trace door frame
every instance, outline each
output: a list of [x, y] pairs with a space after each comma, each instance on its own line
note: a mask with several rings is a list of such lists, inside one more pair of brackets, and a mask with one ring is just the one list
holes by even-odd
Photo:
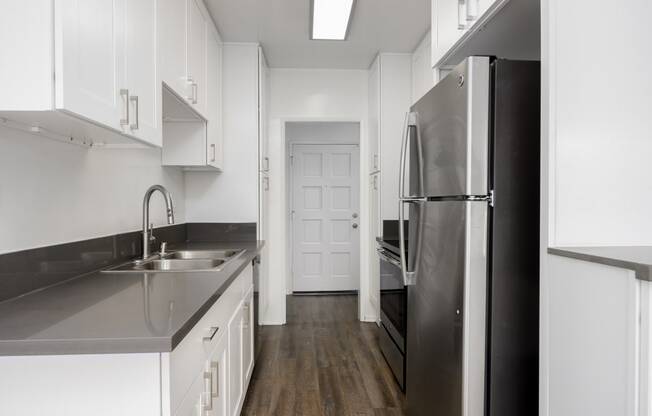
[[[294, 176], [292, 170], [293, 163], [289, 163], [287, 173], [288, 202], [289, 218], [288, 241], [288, 257], [290, 272], [287, 282], [287, 290], [288, 294], [293, 294], [294, 276], [294, 271], [293, 267], [294, 263], [294, 222], [292, 219], [292, 202], [294, 199]], [[361, 154], [360, 143], [340, 142], [335, 143], [324, 141], [303, 141], [299, 142], [287, 142], [288, 155], [291, 159], [294, 155], [294, 145], [309, 145], [346, 146], [358, 146], [359, 153]], [[362, 258], [361, 245], [362, 235], [360, 235], [358, 246], [359, 252], [359, 263], [362, 263]], [[358, 196], [359, 201], [358, 212], [360, 212], [359, 219], [361, 216], [360, 202], [361, 195]], [[359, 181], [363, 171], [359, 169], [358, 176]], [[361, 188], [358, 193], [361, 194]]]
[[371, 251], [376, 244], [363, 237], [369, 234], [369, 196], [370, 186], [367, 177], [362, 173], [369, 171], [368, 155], [369, 151], [369, 139], [367, 135], [367, 120], [362, 118], [341, 116], [343, 117], [271, 117], [269, 123], [269, 151], [271, 168], [270, 176], [273, 183], [270, 187], [269, 223], [270, 221], [269, 239], [277, 244], [270, 244], [270, 268], [269, 272], [270, 286], [270, 313], [267, 321], [261, 324], [284, 324], [286, 320], [286, 295], [292, 293], [288, 281], [291, 277], [290, 271], [291, 259], [291, 247], [288, 235], [290, 228], [290, 211], [287, 206], [288, 200], [288, 182], [286, 178], [289, 166], [288, 153], [288, 141], [286, 135], [286, 124], [294, 122], [353, 122], [359, 124], [360, 134], [359, 138], [360, 154], [360, 236], [360, 280], [358, 296], [358, 320], [376, 323], [379, 317], [370, 292], [370, 273]]

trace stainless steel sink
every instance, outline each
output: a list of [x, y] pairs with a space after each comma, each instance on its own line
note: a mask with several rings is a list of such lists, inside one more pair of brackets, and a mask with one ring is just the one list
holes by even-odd
[[245, 250], [181, 250], [155, 256], [147, 260], [137, 260], [126, 263], [104, 271], [107, 272], [118, 272], [122, 273], [152, 271], [163, 272], [204, 271], [217, 271], [221, 269], [223, 265], [238, 257]]
[[224, 260], [233, 257], [241, 252], [241, 250], [179, 250], [165, 255], [165, 258], [172, 259], [181, 259], [185, 260], [192, 259], [215, 259]]

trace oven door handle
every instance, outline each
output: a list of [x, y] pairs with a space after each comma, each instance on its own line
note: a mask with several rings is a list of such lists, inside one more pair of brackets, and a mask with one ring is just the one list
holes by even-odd
[[393, 265], [401, 269], [401, 265], [400, 261], [387, 255], [385, 250], [383, 249], [377, 249], [378, 254], [381, 259], [388, 262]]

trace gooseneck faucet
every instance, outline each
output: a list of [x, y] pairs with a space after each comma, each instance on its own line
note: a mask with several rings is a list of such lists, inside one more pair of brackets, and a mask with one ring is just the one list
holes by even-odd
[[149, 222], [149, 205], [152, 194], [156, 191], [160, 191], [163, 195], [165, 199], [168, 224], [174, 224], [174, 212], [171, 194], [169, 192], [166, 188], [161, 185], [153, 185], [145, 193], [143, 204], [143, 229], [142, 233], [143, 253], [143, 261], [149, 257], [150, 253], [149, 245], [152, 238], [151, 233], [151, 229], [148, 228]]

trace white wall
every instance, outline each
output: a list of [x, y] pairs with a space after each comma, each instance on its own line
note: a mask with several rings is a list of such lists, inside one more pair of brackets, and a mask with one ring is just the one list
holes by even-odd
[[[368, 144], [366, 134], [367, 108], [367, 80], [368, 74], [366, 70], [284, 69], [270, 69], [269, 141], [270, 173], [270, 198], [269, 215], [270, 219], [269, 240], [276, 243], [270, 245], [270, 275], [272, 290], [275, 290], [270, 305], [270, 314], [280, 321], [285, 321], [285, 296], [290, 275], [289, 247], [278, 242], [289, 241], [286, 234], [288, 217], [286, 193], [286, 141], [285, 121], [353, 121], [360, 122], [362, 131], [360, 139], [361, 155], [366, 154]], [[360, 315], [363, 319], [371, 308], [366, 300], [368, 289], [368, 264], [361, 260], [361, 306]], [[365, 179], [361, 192], [360, 208], [362, 213], [367, 211], [367, 183]], [[366, 217], [361, 223], [360, 235], [366, 235], [367, 226]], [[361, 172], [367, 172], [367, 160], [364, 156], [361, 162]], [[368, 241], [362, 238], [361, 253], [367, 252]]]
[[271, 91], [270, 104], [270, 119], [285, 118], [311, 118], [315, 119], [324, 118], [347, 120], [366, 118], [367, 98], [367, 70], [291, 69], [271, 69], [270, 74]]
[[436, 71], [431, 66], [431, 33], [429, 30], [428, 32], [414, 51], [412, 55], [412, 103], [416, 102], [435, 85]]
[[352, 122], [287, 122], [285, 130], [285, 136], [288, 144], [298, 142], [338, 144], [359, 144], [360, 140], [360, 123]]
[[213, 172], [187, 172], [185, 181], [187, 218], [189, 222], [256, 222], [258, 218], [257, 192], [258, 174], [258, 44], [245, 44], [225, 43], [223, 53], [223, 86], [224, 158], [223, 171], [220, 175]]
[[[138, 230], [142, 228], [142, 202], [146, 188], [156, 183], [162, 184], [172, 193], [177, 224], [185, 222], [183, 174], [178, 168], [164, 168], [160, 166], [160, 149], [90, 149], [51, 140], [0, 127], [0, 253], [51, 245]], [[166, 224], [164, 199], [158, 193], [153, 196], [151, 203], [151, 218], [155, 225]]]

